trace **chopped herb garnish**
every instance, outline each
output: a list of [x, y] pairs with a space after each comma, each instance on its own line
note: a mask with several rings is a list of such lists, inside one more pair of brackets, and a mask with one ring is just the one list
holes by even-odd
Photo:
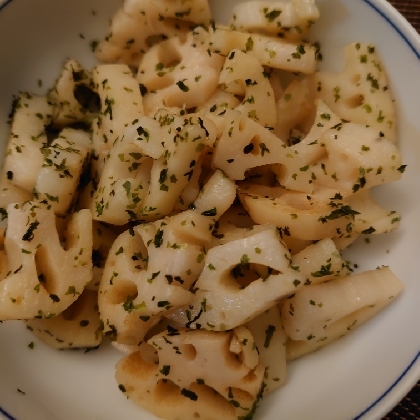
[[192, 400], [192, 401], [196, 401], [198, 398], [197, 394], [192, 391], [189, 390], [185, 388], [184, 387], [181, 391], [181, 394], [186, 397]]
[[269, 12], [268, 13], [268, 9], [264, 9], [264, 15], [267, 21], [267, 22], [271, 23], [272, 22], [279, 17], [282, 12], [279, 10], [273, 10]]
[[157, 233], [155, 234], [153, 242], [156, 248], [158, 248], [162, 245], [163, 241], [163, 230], [159, 229], [158, 229]]
[[209, 216], [212, 217], [217, 215], [217, 211], [216, 207], [213, 207], [213, 208], [202, 212], [201, 215], [205, 216]]
[[162, 373], [162, 375], [167, 376], [170, 372], [170, 365], [163, 365], [162, 370], [161, 368], [160, 373]]
[[265, 331], [266, 337], [264, 343], [264, 347], [267, 348], [269, 347], [274, 333], [276, 331], [276, 327], [272, 325], [268, 325], [266, 330]]
[[247, 40], [246, 45], [245, 44], [246, 51], [252, 51], [254, 46], [254, 43], [252, 38], [250, 36]]
[[185, 85], [183, 81], [179, 81], [176, 83], [179, 88], [184, 92], [188, 92], [189, 91], [189, 87], [186, 85]]
[[22, 240], [30, 242], [34, 237], [34, 233], [32, 232], [37, 229], [39, 225], [39, 221], [37, 220], [33, 222], [32, 222], [29, 227], [26, 233], [23, 235]]
[[369, 228], [362, 231], [360, 232], [363, 234], [371, 234], [377, 231], [376, 230], [375, 228], [371, 226], [370, 228], [369, 226]]
[[330, 271], [331, 267], [331, 263], [329, 263], [325, 265], [322, 265], [320, 270], [315, 272], [312, 272], [311, 274], [312, 276], [317, 278], [327, 276], [333, 274], [333, 273], [334, 272]]
[[50, 294], [49, 297], [55, 302], [60, 302], [60, 298], [55, 294]]
[[353, 210], [349, 205], [345, 205], [341, 207], [332, 211], [329, 215], [324, 217], [320, 217], [319, 220], [324, 223], [326, 223], [328, 219], [329, 220], [334, 220], [342, 217], [353, 216], [359, 214], [360, 214], [360, 212]]

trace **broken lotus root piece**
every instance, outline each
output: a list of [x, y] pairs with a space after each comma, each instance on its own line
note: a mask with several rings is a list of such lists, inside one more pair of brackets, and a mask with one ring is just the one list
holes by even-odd
[[105, 335], [121, 344], [132, 346], [139, 346], [147, 331], [159, 321], [162, 313], [188, 303], [193, 299], [193, 294], [189, 290], [192, 284], [199, 276], [204, 264], [204, 253], [203, 246], [211, 242], [211, 229], [214, 223], [213, 219], [190, 210], [153, 223], [143, 224], [127, 231], [117, 238], [110, 251], [100, 286], [98, 302]]
[[194, 331], [183, 329], [168, 328], [168, 331], [154, 336], [147, 342], [158, 351], [159, 363], [147, 360], [138, 352], [132, 353], [120, 361], [116, 367], [116, 378], [120, 388], [127, 396], [146, 409], [158, 416], [170, 420], [182, 419], [187, 420], [239, 419], [252, 414], [263, 388], [264, 368], [259, 362], [258, 352], [251, 334], [246, 327], [242, 326], [231, 331], [219, 332], [200, 330]]
[[37, 337], [50, 346], [56, 349], [79, 348], [92, 348], [98, 346], [102, 340], [102, 330], [100, 326], [97, 304], [97, 292], [91, 290], [85, 289], [75, 302], [60, 314], [52, 318], [44, 319], [35, 319], [27, 321], [27, 326], [33, 333]]
[[185, 36], [191, 24], [199, 24], [207, 26], [210, 22], [210, 10], [207, 0], [196, 0], [192, 1], [178, 0], [127, 0], [121, 9], [117, 11], [111, 21], [108, 36], [99, 43], [95, 51], [98, 60], [102, 62], [120, 62], [136, 66], [143, 55], [149, 48], [153, 40], [177, 36]]
[[202, 105], [212, 94], [219, 84], [219, 74], [225, 59], [216, 53], [210, 54], [207, 49], [197, 44], [193, 34], [188, 36], [184, 43], [180, 38], [170, 38], [155, 45], [145, 54], [140, 64], [137, 75], [138, 83], [146, 88], [148, 92], [144, 97], [145, 115], [154, 115], [161, 107], [176, 107], [190, 109]]
[[90, 210], [83, 210], [74, 214], [67, 227], [65, 248], [61, 244], [53, 211], [44, 205], [27, 202], [21, 206], [10, 204], [8, 208], [9, 221], [3, 251], [7, 257], [9, 273], [0, 282], [0, 320], [43, 318], [53, 317], [59, 314], [74, 302], [92, 278], [92, 219]]
[[[187, 305], [173, 311], [168, 317], [173, 320], [195, 329], [203, 328], [218, 331], [222, 331], [232, 329], [254, 318], [303, 286], [305, 279], [303, 275], [291, 267], [290, 253], [280, 238], [276, 227], [272, 225], [256, 226], [248, 232], [244, 238], [236, 240], [211, 248], [206, 255], [204, 268], [195, 285], [196, 290], [193, 300]], [[249, 282], [245, 283], [251, 269], [256, 270]]]

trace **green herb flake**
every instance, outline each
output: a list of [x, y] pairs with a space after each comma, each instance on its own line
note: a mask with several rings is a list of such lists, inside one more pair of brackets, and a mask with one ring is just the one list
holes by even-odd
[[49, 296], [53, 301], [57, 303], [60, 302], [60, 298], [55, 294], [50, 294]]
[[272, 325], [268, 325], [266, 330], [265, 331], [265, 335], [266, 335], [264, 343], [264, 347], [267, 348], [269, 347], [275, 331], [276, 331], [276, 327]]
[[376, 229], [371, 226], [372, 227], [370, 227], [367, 229], [361, 231], [362, 234], [371, 234], [377, 231], [376, 230]]
[[[183, 81], [179, 81], [175, 84], [179, 87], [180, 90], [184, 92], [188, 92], [189, 91], [189, 87], [183, 83], [185, 82]], [[186, 80], [185, 78], [184, 80]]]
[[64, 294], [67, 295], [71, 295], [75, 296], [77, 294], [79, 295], [80, 293], [76, 291], [76, 290], [75, 286], [69, 286], [69, 287], [66, 293]]
[[283, 11], [277, 10], [275, 10], [275, 9], [269, 12], [267, 8], [265, 8], [264, 11], [264, 16], [268, 23], [272, 23], [273, 21], [279, 17], [282, 12]]
[[33, 232], [37, 229], [39, 225], [39, 221], [37, 220], [30, 224], [28, 229], [26, 233], [23, 235], [22, 240], [30, 242], [34, 237], [34, 233]]
[[155, 234], [153, 242], [156, 248], [158, 248], [162, 245], [163, 241], [163, 230], [159, 229], [158, 229], [157, 233]]
[[329, 264], [323, 265], [322, 264], [321, 269], [315, 272], [311, 272], [311, 276], [318, 278], [334, 274], [332, 273], [334, 272], [330, 271], [331, 267], [331, 263], [327, 263]]
[[160, 373], [165, 376], [168, 376], [170, 372], [170, 365], [163, 365], [162, 369], [160, 369]]
[[201, 215], [205, 216], [209, 216], [212, 217], [217, 215], [217, 211], [216, 207], [213, 207], [213, 208], [202, 212]]
[[254, 46], [254, 43], [251, 37], [250, 36], [247, 40], [246, 44], [245, 45], [246, 51], [252, 51]]
[[247, 254], [243, 254], [240, 260], [241, 264], [247, 264], [251, 261], [250, 260]]
[[136, 305], [134, 305], [133, 298], [132, 296], [128, 296], [123, 304], [123, 309], [129, 313], [130, 313], [134, 310], [136, 310]]
[[346, 205], [334, 210], [327, 216], [319, 218], [320, 221], [324, 223], [328, 220], [334, 220], [338, 219], [342, 217], [354, 216], [355, 215], [360, 214], [360, 212], [353, 210], [349, 205]]
[[185, 388], [184, 387], [181, 391], [181, 395], [190, 399], [193, 401], [196, 401], [198, 398], [197, 394], [192, 391], [189, 390]]
[[340, 90], [341, 90], [339, 86], [337, 86], [333, 88], [334, 99], [336, 103], [341, 97], [340, 92]]

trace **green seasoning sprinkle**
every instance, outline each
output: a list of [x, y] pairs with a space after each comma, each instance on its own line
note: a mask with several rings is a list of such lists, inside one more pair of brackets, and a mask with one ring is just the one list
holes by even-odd
[[169, 376], [168, 375], [170, 372], [170, 365], [164, 365], [160, 371], [161, 374], [165, 376]]
[[254, 43], [251, 37], [250, 36], [247, 40], [246, 45], [245, 44], [246, 51], [252, 51], [254, 46]]
[[241, 264], [247, 264], [251, 261], [250, 260], [247, 254], [243, 254], [240, 260]]
[[270, 23], [272, 22], [280, 16], [281, 12], [280, 10], [273, 10], [269, 12], [268, 13], [268, 9], [264, 9], [264, 13], [266, 20]]
[[361, 231], [362, 234], [371, 234], [375, 232], [376, 230], [375, 228], [371, 226], [370, 228], [366, 229]]
[[143, 128], [144, 127], [139, 126], [136, 130], [140, 138], [141, 137], [143, 136], [148, 142], [149, 136], [150, 136], [148, 131]]
[[162, 169], [160, 173], [159, 179], [159, 183], [162, 184], [166, 181], [167, 177], [168, 169]]
[[95, 40], [94, 40], [90, 42], [90, 48], [93, 53], [96, 49], [99, 43], [99, 41]]
[[340, 218], [349, 216], [354, 217], [354, 215], [360, 214], [361, 213], [354, 210], [349, 206], [347, 205], [342, 206], [342, 207], [332, 211], [330, 214], [324, 217], [320, 217], [319, 219], [322, 223], [326, 223], [328, 219], [329, 220], [335, 220]]
[[315, 272], [311, 272], [311, 276], [318, 278], [320, 277], [327, 276], [333, 274], [333, 273], [334, 272], [330, 271], [331, 265], [331, 263], [324, 265], [322, 265], [320, 270]]
[[156, 248], [158, 248], [162, 245], [163, 241], [163, 230], [159, 229], [155, 235], [154, 240], [153, 242]]
[[51, 299], [55, 302], [60, 302], [60, 298], [55, 294], [51, 294], [49, 295]]
[[[179, 88], [184, 92], [188, 92], [189, 91], [189, 87], [184, 84], [184, 81], [179, 81], [176, 83]], [[185, 78], [184, 80], [186, 80]]]
[[196, 401], [198, 398], [197, 394], [196, 394], [192, 391], [189, 390], [185, 388], [184, 387], [181, 391], [181, 394], [186, 397], [192, 400], [192, 401]]
[[30, 225], [26, 233], [23, 236], [21, 240], [30, 242], [34, 237], [34, 233], [32, 232], [37, 229], [39, 225], [39, 220], [38, 222], [37, 220], [30, 224]]
[[274, 333], [276, 331], [276, 327], [272, 325], [268, 325], [266, 330], [265, 331], [266, 337], [264, 343], [264, 347], [267, 348], [269, 347]]
[[0, 212], [1, 220], [2, 221], [8, 218], [8, 214], [6, 209], [4, 208], [0, 208]]
[[123, 305], [124, 310], [130, 313], [134, 310], [135, 310], [135, 306], [133, 302], [133, 297], [131, 296], [127, 296], [126, 300]]
[[104, 102], [105, 102], [106, 106], [106, 108], [103, 113], [104, 116], [108, 114], [109, 114], [110, 121], [111, 120], [113, 120], [113, 113], [112, 106], [113, 106], [115, 102], [113, 98], [111, 98], [111, 99], [107, 97]]
[[208, 210], [202, 212], [201, 215], [206, 216], [216, 216], [217, 214], [217, 210], [214, 206], [212, 209]]
[[333, 92], [335, 101], [336, 102], [341, 98], [340, 93], [340, 87], [336, 86], [337, 87], [333, 88]]

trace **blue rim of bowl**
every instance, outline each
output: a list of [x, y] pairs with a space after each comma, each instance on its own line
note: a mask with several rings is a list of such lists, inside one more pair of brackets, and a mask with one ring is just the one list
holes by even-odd
[[[393, 28], [404, 41], [417, 58], [420, 59], [420, 48], [416, 48], [409, 38], [394, 20], [387, 15], [383, 5], [382, 0], [361, 0], [376, 12]], [[413, 367], [420, 359], [420, 350], [405, 369], [395, 381], [371, 404], [352, 420], [361, 420], [366, 415], [371, 412], [371, 410], [384, 400], [397, 386], [406, 375], [410, 372]], [[0, 406], [0, 414], [4, 416], [8, 420], [19, 420], [11, 415]], [[14, 0], [7, 0], [2, 4], [0, 4], [0, 12], [9, 4]], [[397, 11], [398, 15], [401, 16], [403, 21], [407, 22], [405, 18]], [[388, 6], [392, 9], [396, 10], [389, 4]], [[399, 399], [394, 402], [397, 403]], [[388, 408], [391, 409], [392, 405]], [[402, 399], [404, 393], [401, 396]]]
[[[13, 417], [9, 414], [3, 409], [0, 406], [0, 414], [4, 416], [8, 420], [18, 420], [14, 417]], [[11, 1], [13, 0], [9, 0]]]
[[0, 4], [0, 11], [4, 8], [10, 3], [14, 0], [7, 0], [2, 4]]

